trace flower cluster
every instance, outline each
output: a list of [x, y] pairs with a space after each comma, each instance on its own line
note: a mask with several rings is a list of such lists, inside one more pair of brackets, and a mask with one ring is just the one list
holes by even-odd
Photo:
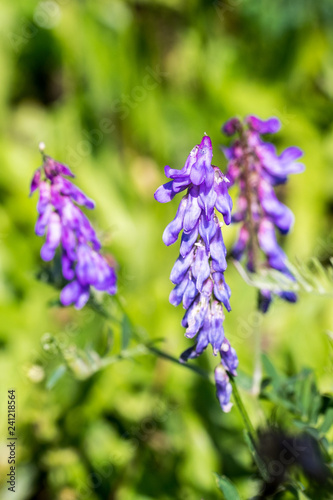
[[186, 330], [185, 335], [189, 338], [196, 338], [196, 343], [181, 355], [182, 362], [197, 357], [211, 344], [214, 355], [221, 354], [221, 363], [215, 371], [217, 394], [223, 411], [229, 411], [231, 406], [230, 401], [231, 387], [226, 370], [235, 376], [238, 362], [236, 353], [224, 336], [223, 321], [225, 320], [223, 306], [230, 312], [230, 290], [223, 277], [227, 266], [226, 259], [226, 249], [223, 241], [220, 222], [215, 212], [215, 208], [221, 213], [226, 224], [231, 222], [232, 201], [228, 193], [228, 181], [218, 168], [212, 165], [212, 145], [209, 136], [204, 136], [200, 144], [193, 148], [183, 168], [179, 170], [165, 166], [165, 174], [171, 181], [159, 187], [155, 193], [155, 199], [162, 203], [170, 202], [177, 193], [187, 190], [181, 201], [175, 218], [166, 228], [163, 234], [163, 240], [166, 245], [174, 244], [182, 230], [180, 254], [171, 272], [170, 279], [175, 286], [170, 295], [170, 303], [176, 306], [182, 302], [186, 311], [181, 324]]
[[47, 230], [46, 239], [41, 251], [41, 256], [44, 261], [49, 261], [53, 259], [57, 248], [61, 245], [61, 260], [63, 277], [69, 282], [62, 290], [60, 296], [61, 303], [66, 306], [74, 303], [77, 309], [81, 309], [89, 299], [91, 286], [100, 291], [104, 291], [112, 295], [116, 293], [116, 275], [114, 270], [100, 253], [101, 245], [90, 222], [77, 205], [81, 205], [89, 209], [94, 209], [94, 202], [65, 177], [74, 177], [69, 168], [48, 156], [44, 155], [44, 163], [34, 174], [32, 181], [30, 195], [39, 188], [39, 198], [37, 209], [39, 216], [34, 230], [38, 236], [43, 236]]
[[[238, 183], [239, 192], [237, 212], [232, 216], [232, 222], [242, 222], [238, 239], [233, 249], [233, 255], [238, 261], [246, 252], [248, 269], [252, 272], [258, 271], [260, 267], [276, 269], [293, 280], [286, 264], [286, 256], [276, 240], [275, 227], [282, 234], [288, 233], [293, 225], [294, 217], [290, 209], [278, 200], [274, 191], [274, 186], [286, 183], [289, 174], [298, 173], [304, 171], [304, 166], [296, 161], [303, 155], [302, 151], [296, 147], [289, 147], [278, 156], [274, 145], [263, 141], [261, 135], [276, 133], [280, 128], [280, 121], [274, 117], [264, 121], [254, 116], [248, 116], [242, 124], [236, 117], [230, 120], [223, 126], [223, 131], [227, 136], [238, 135], [229, 148], [224, 148], [224, 152], [228, 162], [227, 176], [231, 184]], [[268, 290], [260, 290], [259, 306], [262, 311], [266, 312], [272, 299], [272, 293]], [[277, 294], [287, 301], [294, 302], [298, 299], [295, 293], [288, 291], [282, 291]], [[263, 253], [265, 258], [260, 258]]]

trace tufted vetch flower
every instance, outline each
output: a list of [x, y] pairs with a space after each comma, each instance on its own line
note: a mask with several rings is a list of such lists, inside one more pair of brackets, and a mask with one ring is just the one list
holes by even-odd
[[[289, 147], [278, 156], [274, 145], [263, 140], [262, 135], [276, 133], [280, 128], [280, 122], [275, 116], [266, 120], [262, 120], [255, 116], [248, 116], [243, 123], [236, 118], [230, 120], [221, 128], [227, 136], [238, 135], [231, 145], [223, 150], [228, 161], [227, 176], [231, 185], [237, 184], [239, 188], [239, 194], [236, 212], [232, 216], [232, 222], [241, 224], [239, 235], [232, 252], [235, 259], [239, 260], [246, 254], [247, 268], [252, 272], [257, 272], [262, 268], [278, 270], [289, 278], [294, 279], [288, 268], [286, 255], [280, 247], [277, 241], [275, 228], [282, 234], [287, 234], [292, 227], [294, 220], [293, 214], [289, 208], [279, 201], [273, 187], [287, 182], [289, 174], [298, 173], [304, 171], [304, 166], [297, 161], [303, 154], [298, 147]], [[268, 290], [262, 289], [259, 295], [259, 307], [263, 312], [267, 311], [272, 299], [272, 293]], [[295, 293], [288, 291], [276, 292], [282, 298], [290, 302], [294, 302], [298, 299]]]
[[34, 174], [31, 184], [30, 195], [39, 189], [39, 198], [37, 206], [38, 216], [34, 232], [39, 236], [46, 234], [45, 242], [41, 250], [41, 256], [44, 261], [51, 261], [55, 256], [57, 249], [60, 247], [62, 272], [63, 276], [68, 282], [61, 291], [60, 298], [61, 303], [65, 306], [73, 303], [77, 309], [81, 309], [89, 299], [91, 287], [112, 295], [116, 293], [116, 275], [114, 270], [100, 252], [101, 244], [89, 220], [79, 207], [79, 205], [92, 210], [96, 204], [66, 177], [74, 178], [73, 174], [68, 167], [43, 154], [43, 164]]
[[[227, 225], [231, 222], [232, 201], [228, 193], [228, 180], [217, 167], [212, 165], [212, 145], [209, 136], [204, 136], [200, 144], [193, 148], [181, 170], [165, 167], [165, 175], [172, 180], [158, 188], [154, 195], [156, 200], [162, 203], [170, 202], [179, 192], [186, 191], [179, 204], [175, 218], [166, 227], [163, 234], [163, 242], [168, 246], [176, 242], [180, 235], [180, 254], [171, 271], [170, 280], [175, 286], [169, 297], [170, 303], [176, 306], [182, 304], [185, 310], [182, 325], [185, 329], [185, 336], [191, 339], [195, 339], [195, 343], [180, 356], [183, 362], [201, 355], [206, 348], [211, 344], [214, 356], [220, 354], [221, 362], [217, 370], [218, 376], [216, 380], [217, 395], [223, 411], [229, 411], [231, 407], [230, 399], [231, 388], [226, 370], [235, 375], [238, 362], [236, 354], [225, 337], [223, 323], [225, 318], [224, 309], [230, 311], [230, 289], [223, 276], [227, 266], [226, 252], [221, 229], [222, 224], [217, 215], [218, 211]], [[229, 364], [225, 361], [230, 358], [226, 354], [229, 349], [232, 354], [233, 360]]]

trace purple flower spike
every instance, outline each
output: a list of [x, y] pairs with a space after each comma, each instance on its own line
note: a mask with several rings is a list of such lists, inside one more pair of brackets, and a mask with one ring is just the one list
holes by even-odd
[[[278, 200], [274, 190], [274, 186], [285, 183], [289, 174], [303, 172], [304, 166], [296, 161], [304, 154], [298, 147], [289, 147], [278, 156], [274, 145], [263, 141], [261, 134], [276, 133], [280, 128], [280, 121], [274, 117], [267, 120], [262, 120], [255, 116], [248, 116], [242, 125], [238, 119], [229, 120], [223, 128], [226, 135], [233, 135], [237, 132], [238, 136], [232, 143], [230, 147], [224, 149], [228, 164], [226, 175], [232, 184], [238, 183], [239, 193], [237, 212], [232, 215], [232, 223], [241, 223], [238, 239], [233, 249], [233, 256], [239, 261], [245, 253], [247, 260], [247, 268], [252, 272], [258, 272], [262, 267], [276, 269], [293, 280], [286, 263], [287, 259], [276, 239], [276, 229], [282, 234], [287, 234], [293, 226], [294, 216], [290, 209]], [[272, 292], [265, 290], [261, 290], [259, 296], [259, 309], [266, 313], [272, 300]], [[275, 294], [290, 302], [294, 302], [298, 299], [293, 292], [279, 292]]]
[[[164, 203], [172, 200], [176, 193], [188, 189], [181, 201], [175, 218], [166, 228], [163, 234], [163, 241], [167, 246], [176, 242], [182, 230], [180, 254], [171, 272], [170, 279], [175, 286], [169, 297], [170, 303], [176, 306], [182, 304], [186, 311], [181, 325], [186, 329], [185, 336], [190, 339], [195, 338], [196, 343], [182, 354], [180, 358], [182, 362], [198, 357], [211, 344], [214, 355], [220, 354], [221, 364], [217, 370], [217, 395], [223, 410], [228, 412], [230, 408], [231, 385], [223, 366], [227, 366], [230, 373], [235, 374], [237, 355], [225, 338], [223, 325], [224, 317], [223, 305], [230, 312], [230, 290], [223, 277], [227, 266], [226, 257], [226, 250], [223, 240], [221, 229], [222, 224], [217, 217], [216, 211], [221, 213], [226, 224], [231, 222], [232, 201], [228, 193], [229, 181], [218, 168], [212, 165], [212, 145], [209, 136], [204, 136], [200, 144], [193, 148], [182, 170], [171, 169], [169, 166], [165, 167], [165, 174], [172, 180], [157, 189], [154, 196], [157, 201]], [[235, 121], [229, 126], [230, 131], [238, 129], [240, 122]], [[223, 370], [224, 378], [219, 375], [219, 370]]]
[[90, 286], [114, 296], [116, 292], [116, 275], [114, 270], [99, 252], [101, 245], [92, 226], [87, 218], [75, 203], [90, 209], [94, 208], [95, 203], [65, 177], [75, 177], [70, 169], [64, 165], [47, 156], [43, 155], [44, 165], [34, 173], [31, 185], [31, 194], [39, 188], [39, 199], [37, 207], [39, 215], [34, 232], [39, 236], [43, 236], [47, 230], [45, 242], [41, 250], [41, 257], [45, 262], [54, 259], [58, 246], [61, 250], [61, 262], [63, 277], [68, 282], [60, 293], [60, 301], [65, 306], [72, 304], [78, 309], [83, 308], [90, 296]]

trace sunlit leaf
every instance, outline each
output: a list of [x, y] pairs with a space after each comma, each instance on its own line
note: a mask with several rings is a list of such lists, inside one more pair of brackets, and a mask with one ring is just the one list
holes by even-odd
[[326, 413], [323, 422], [319, 428], [320, 432], [323, 434], [325, 434], [331, 427], [333, 423], [333, 408], [329, 408]]
[[48, 379], [46, 383], [46, 388], [48, 389], [52, 389], [65, 373], [66, 373], [67, 369], [65, 364], [61, 364], [54, 370]]
[[217, 484], [222, 493], [223, 493], [225, 500], [241, 500], [241, 498], [234, 484], [225, 476], [221, 476], [216, 473], [215, 474]]
[[266, 481], [270, 479], [270, 477], [267, 470], [266, 465], [258, 453], [253, 441], [251, 437], [248, 432], [244, 429], [243, 433], [247, 445], [248, 445], [249, 449], [262, 477]]
[[287, 260], [286, 264], [296, 280], [291, 279], [275, 269], [261, 269], [260, 272], [252, 273], [247, 270], [237, 261], [232, 261], [239, 273], [246, 283], [256, 288], [269, 290], [273, 292], [286, 291], [300, 292], [301, 291], [312, 294], [328, 296], [333, 297], [333, 257], [330, 258], [327, 266], [325, 268], [315, 256], [310, 261], [305, 263], [298, 260], [293, 264]]
[[121, 346], [122, 350], [126, 349], [128, 347], [132, 334], [132, 327], [129, 319], [127, 315], [124, 314], [123, 319], [122, 317], [121, 331], [122, 335], [121, 340]]

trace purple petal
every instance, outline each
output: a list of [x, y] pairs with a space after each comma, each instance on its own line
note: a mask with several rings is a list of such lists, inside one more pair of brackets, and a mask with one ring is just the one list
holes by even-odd
[[192, 249], [190, 253], [185, 257], [179, 256], [174, 265], [170, 275], [170, 279], [172, 283], [176, 284], [180, 284], [193, 261], [194, 255], [194, 250]]
[[188, 193], [188, 197], [186, 209], [183, 224], [184, 231], [189, 232], [193, 230], [197, 223], [201, 214], [201, 210], [198, 204], [198, 187], [192, 187]]
[[74, 178], [75, 176], [67, 165], [63, 164], [57, 162], [58, 169], [60, 174]]
[[77, 263], [75, 271], [78, 279], [79, 283], [83, 286], [94, 283], [96, 279], [97, 270], [95, 262], [92, 257], [92, 250], [89, 246], [84, 244], [80, 244], [77, 249]]
[[242, 126], [240, 120], [237, 118], [233, 118], [229, 120], [223, 125], [222, 130], [225, 135], [230, 136], [234, 135], [236, 132], [241, 130], [242, 128]]
[[41, 169], [39, 168], [40, 169], [36, 170], [34, 174], [31, 182], [30, 191], [30, 197], [34, 191], [38, 188], [40, 184], [41, 174]]
[[179, 234], [183, 227], [184, 216], [187, 205], [187, 199], [185, 196], [181, 201], [179, 206], [177, 212], [175, 219], [170, 223], [168, 225], [165, 229], [162, 237], [164, 244], [168, 246], [176, 242], [178, 238]]
[[196, 286], [199, 292], [202, 290], [203, 284], [210, 275], [210, 268], [208, 258], [208, 254], [205, 246], [199, 243], [196, 249], [195, 258], [191, 268], [193, 275], [196, 279]]
[[251, 115], [246, 118], [246, 123], [254, 130], [260, 133], [261, 134], [271, 134], [275, 133], [279, 131], [281, 126], [280, 121], [275, 117], [270, 118], [266, 120], [262, 120], [257, 117], [258, 116]]
[[208, 302], [206, 298], [201, 298], [201, 300], [195, 300], [189, 310], [187, 316], [186, 321], [188, 326], [184, 335], [189, 338], [193, 338], [198, 332], [202, 326], [206, 315], [208, 310]]
[[57, 186], [59, 190], [63, 195], [70, 196], [77, 204], [82, 205], [89, 209], [95, 208], [95, 202], [89, 198], [76, 186], [70, 182], [70, 181], [59, 176], [53, 183]]
[[195, 347], [195, 351], [191, 356], [191, 358], [195, 358], [201, 355], [207, 347], [209, 343], [208, 333], [208, 329], [203, 327], [202, 327], [198, 334], [197, 341], [197, 343]]
[[228, 192], [228, 183], [226, 179], [219, 176], [216, 184], [215, 185], [215, 189], [217, 197], [215, 204], [216, 209], [223, 215], [224, 220], [227, 225], [231, 223], [231, 213], [233, 205], [232, 200]]
[[172, 305], [177, 306], [182, 302], [183, 296], [189, 281], [189, 274], [187, 273], [184, 278], [170, 293], [169, 297], [169, 301]]
[[63, 226], [62, 233], [62, 245], [67, 255], [72, 261], [76, 261], [76, 238], [75, 234], [71, 229], [66, 226]]
[[80, 283], [93, 285], [98, 291], [108, 291], [110, 288], [113, 289], [116, 283], [116, 276], [113, 268], [109, 266], [107, 262], [103, 256], [96, 252], [86, 245], [82, 245], [82, 249], [80, 245], [78, 252], [78, 265], [76, 270]]
[[43, 212], [40, 214], [37, 220], [35, 227], [35, 231], [36, 235], [41, 236], [43, 236], [45, 232], [46, 227], [49, 222], [50, 217], [53, 212], [52, 206], [51, 205], [47, 205]]
[[46, 181], [41, 181], [39, 185], [39, 200], [37, 204], [37, 210], [39, 214], [42, 214], [48, 205], [50, 201], [51, 197], [51, 192], [49, 183], [45, 182]]
[[162, 203], [166, 203], [172, 200], [176, 194], [172, 187], [173, 185], [173, 181], [169, 181], [158, 188], [154, 194], [154, 197], [158, 202]]
[[74, 205], [71, 201], [67, 199], [65, 204], [61, 212], [63, 225], [70, 228], [76, 232], [78, 236], [82, 237], [85, 241], [89, 241], [92, 243], [95, 250], [98, 250], [102, 247], [91, 224], [89, 220], [82, 212], [79, 208]]
[[219, 401], [222, 409], [224, 412], [228, 412], [231, 410], [232, 404], [230, 401], [232, 391], [232, 387], [230, 383], [229, 378], [224, 369], [222, 365], [218, 365], [215, 371], [216, 394]]
[[190, 175], [191, 182], [195, 185], [197, 186], [201, 185], [204, 180], [205, 174], [205, 169], [201, 162], [196, 161], [192, 167]]
[[44, 163], [44, 170], [46, 177], [52, 181], [60, 174], [59, 164], [54, 159], [50, 157], [46, 157], [46, 159]]
[[196, 357], [195, 352], [196, 345], [193, 346], [185, 350], [180, 356], [180, 357], [179, 361], [182, 363], [189, 361], [187, 360]]
[[238, 238], [232, 250], [232, 254], [235, 259], [240, 260], [245, 250], [250, 237], [249, 231], [246, 225], [245, 224], [241, 227]]
[[261, 203], [264, 210], [270, 217], [274, 223], [279, 229], [282, 234], [288, 233], [292, 226], [294, 221], [294, 216], [290, 209], [280, 202], [277, 198], [273, 190], [266, 180], [262, 180], [259, 185], [259, 189], [258, 192]]
[[215, 234], [210, 243], [210, 253], [212, 261], [212, 265], [214, 270], [219, 272], [223, 272], [227, 269], [227, 264], [225, 256], [226, 256], [226, 249], [224, 245], [221, 229], [218, 229]]
[[213, 213], [214, 209], [215, 201], [216, 203], [217, 194], [213, 187], [209, 188], [204, 184], [200, 187], [200, 191], [198, 199], [198, 203], [200, 207], [204, 212], [207, 218], [210, 219]]
[[223, 273], [214, 272], [212, 276], [213, 277], [214, 285], [214, 292], [215, 298], [219, 301], [223, 303], [229, 313], [231, 311], [231, 307], [229, 301], [229, 300], [231, 293], [230, 287], [226, 284]]
[[258, 300], [258, 308], [261, 312], [265, 314], [268, 310], [272, 300], [272, 293], [268, 290], [262, 289], [264, 290], [260, 290]]
[[90, 291], [89, 286], [85, 286], [87, 287], [82, 288], [77, 299], [75, 303], [75, 309], [79, 310], [83, 308], [87, 302], [89, 298], [90, 294]]
[[189, 279], [183, 297], [183, 305], [185, 309], [188, 309], [198, 294], [198, 291], [194, 282], [192, 279]]
[[206, 183], [209, 188], [213, 185], [214, 177], [214, 173], [213, 169], [211, 165], [212, 157], [212, 146], [210, 138], [208, 136], [204, 136], [199, 146], [198, 151], [196, 157], [196, 162], [192, 165], [190, 176], [191, 180], [194, 185], [201, 185], [205, 178]]
[[207, 297], [208, 300], [209, 298], [210, 300], [213, 289], [214, 283], [213, 285], [213, 280], [210, 278], [208, 278], [204, 283], [202, 287], [201, 294], [203, 296]]
[[115, 295], [117, 291], [117, 278], [115, 270], [112, 267], [111, 269], [111, 281], [112, 281], [108, 288], [105, 290], [108, 294], [113, 295]]
[[297, 302], [297, 294], [293, 292], [289, 291], [282, 291], [284, 292], [279, 292], [278, 295], [285, 300], [286, 300], [289, 302], [293, 303]]
[[222, 307], [217, 301], [213, 301], [210, 314], [208, 316], [209, 320], [208, 333], [208, 339], [213, 348], [213, 354], [216, 355], [220, 351], [224, 337], [224, 333], [223, 324], [224, 316]]
[[295, 146], [292, 146], [287, 148], [281, 153], [279, 159], [280, 157], [281, 162], [283, 165], [287, 165], [294, 162], [296, 160], [303, 156], [303, 151], [299, 148]]
[[62, 269], [62, 273], [65, 279], [69, 281], [73, 279], [75, 276], [75, 274], [73, 268], [73, 263], [70, 259], [66, 253], [63, 253], [61, 259]]
[[192, 231], [188, 232], [183, 231], [182, 235], [180, 249], [180, 254], [184, 257], [190, 252], [193, 246], [197, 240], [198, 234], [198, 225], [196, 225]]
[[78, 208], [79, 220], [79, 232], [86, 240], [91, 242], [93, 246], [94, 250], [98, 251], [101, 247], [101, 243], [97, 237], [96, 233], [89, 220]]
[[41, 250], [41, 256], [44, 261], [49, 261], [53, 259], [55, 254], [56, 249], [60, 243], [62, 230], [60, 218], [56, 212], [52, 212], [50, 216], [49, 221], [48, 230], [46, 240]]
[[191, 183], [189, 179], [184, 179], [186, 180], [174, 180], [173, 183], [173, 190], [176, 194], [182, 191], [188, 187]]
[[274, 255], [269, 256], [268, 261], [269, 267], [270, 267], [279, 271], [282, 272], [287, 275], [288, 273], [288, 269], [286, 265], [286, 256], [284, 252], [279, 247], [279, 252]]
[[239, 177], [241, 173], [240, 167], [239, 167], [238, 163], [234, 161], [230, 161], [228, 165], [228, 168], [226, 173], [226, 177], [229, 181], [230, 188], [231, 187]]
[[246, 197], [244, 195], [240, 194], [237, 201], [237, 212], [233, 213], [231, 217], [231, 222], [233, 223], [237, 223], [245, 220], [247, 212], [247, 209], [248, 205]]
[[66, 306], [70, 305], [72, 303], [76, 302], [81, 292], [81, 287], [79, 283], [75, 280], [65, 286], [62, 290], [60, 294], [60, 300], [63, 305]]
[[237, 355], [235, 349], [231, 347], [229, 341], [225, 338], [223, 341], [220, 352], [222, 364], [226, 370], [230, 372], [233, 376], [234, 376], [238, 375], [236, 371], [239, 363]]
[[262, 165], [269, 174], [283, 182], [287, 179], [287, 175], [282, 167], [280, 160], [271, 146], [267, 143], [263, 143], [262, 145], [257, 147], [256, 150], [257, 153]]
[[229, 161], [234, 157], [234, 150], [233, 146], [229, 147], [225, 147], [223, 146], [219, 149], [221, 149], [226, 159]]
[[200, 235], [205, 243], [207, 249], [209, 249], [210, 242], [214, 236], [216, 232], [216, 231], [220, 230], [219, 222], [218, 221], [217, 217], [212, 218], [209, 220], [203, 215], [202, 215], [199, 220], [199, 231]]
[[272, 223], [265, 217], [261, 222], [259, 228], [258, 234], [258, 238], [259, 244], [261, 248], [266, 255], [271, 256], [280, 255], [282, 251], [279, 246], [277, 242], [274, 227]]
[[197, 144], [191, 151], [188, 157], [184, 166], [181, 170], [176, 169], [172, 169], [168, 166], [165, 166], [164, 170], [165, 172], [166, 177], [170, 178], [179, 179], [186, 179], [187, 177], [189, 184], [190, 182], [189, 176], [192, 166], [196, 160], [196, 157], [199, 146]]

